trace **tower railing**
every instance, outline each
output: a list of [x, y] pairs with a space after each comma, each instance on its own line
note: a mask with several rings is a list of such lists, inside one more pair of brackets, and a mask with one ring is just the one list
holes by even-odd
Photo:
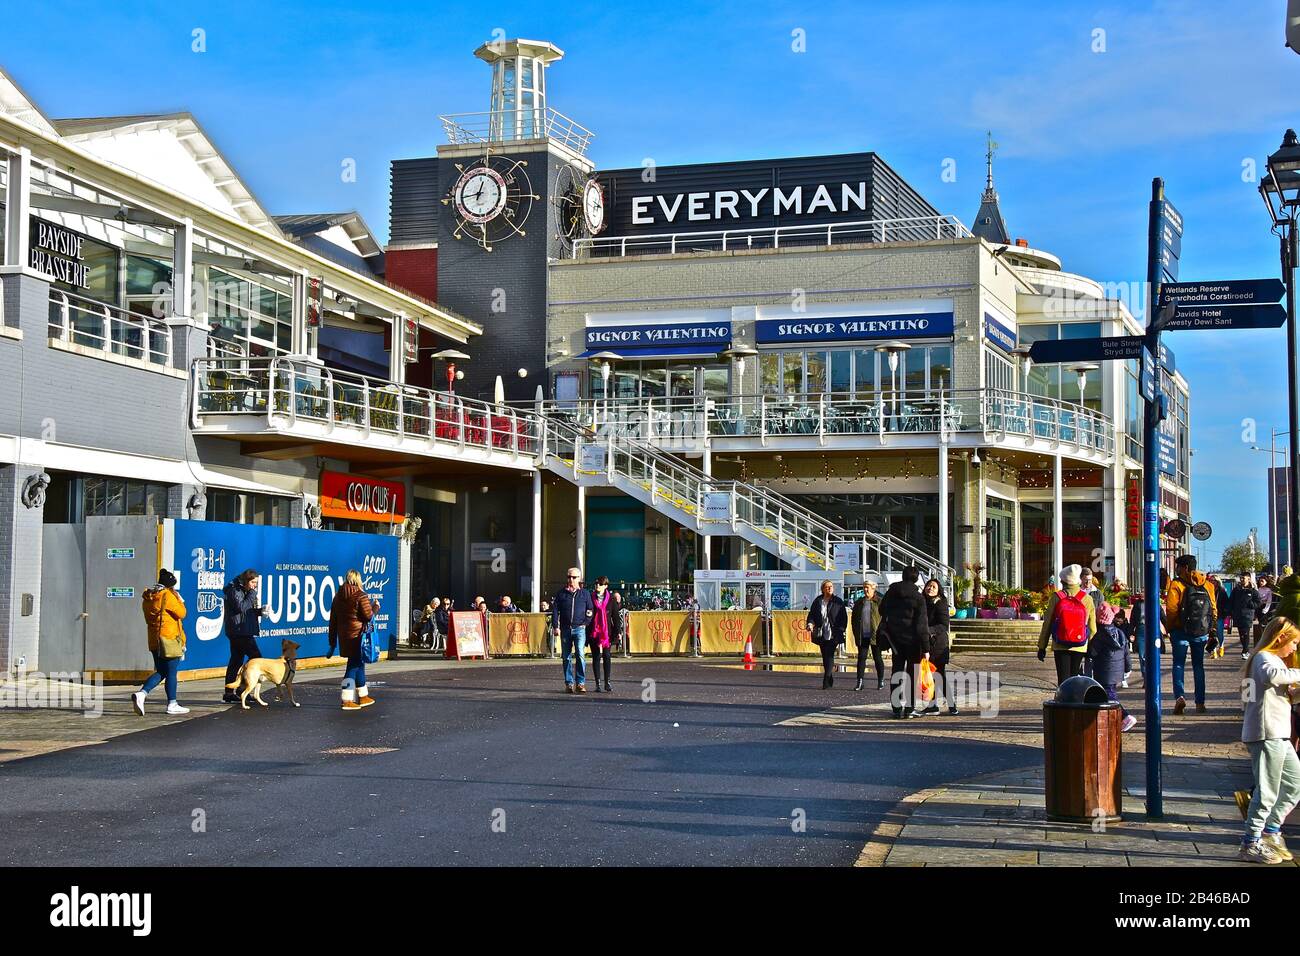
[[440, 115], [440, 119], [449, 142], [455, 145], [474, 145], [542, 138], [548, 138], [563, 145], [574, 153], [584, 156], [595, 134], [576, 122], [553, 108], [529, 108]]

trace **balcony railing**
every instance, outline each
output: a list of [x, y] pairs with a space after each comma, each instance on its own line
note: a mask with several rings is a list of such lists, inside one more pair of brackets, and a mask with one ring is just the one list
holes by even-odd
[[546, 137], [563, 145], [579, 155], [585, 154], [594, 134], [570, 118], [550, 108], [530, 108], [444, 115], [439, 117], [449, 142], [456, 145], [497, 143]]
[[277, 358], [202, 358], [194, 362], [195, 390], [193, 426], [202, 427], [207, 416], [243, 416], [266, 419], [266, 426], [279, 430], [300, 426], [328, 434], [338, 431], [339, 441], [385, 437], [398, 444], [423, 444], [430, 450], [473, 448], [534, 457], [541, 449], [542, 425], [533, 412], [493, 405], [447, 392], [399, 385], [385, 380], [332, 369], [310, 362], [281, 357]]
[[954, 216], [933, 216], [870, 220], [822, 225], [799, 225], [713, 231], [697, 231], [646, 235], [595, 237], [574, 241], [573, 258], [621, 257], [631, 255], [779, 248], [794, 246], [816, 246], [849, 243], [890, 242], [969, 238], [972, 233]]
[[62, 342], [168, 367], [172, 365], [172, 331], [163, 320], [151, 318], [71, 293], [51, 289], [49, 303], [49, 336]]
[[963, 434], [981, 433], [989, 438], [1004, 435], [1046, 440], [1106, 456], [1114, 454], [1114, 428], [1110, 417], [1076, 403], [999, 389], [945, 389], [872, 393], [837, 392], [739, 396], [716, 400], [691, 397], [666, 397], [546, 403], [548, 413], [566, 416], [581, 426], [620, 437], [652, 442], [664, 447], [696, 444], [704, 438], [751, 438], [765, 445], [770, 440], [804, 437], [824, 444], [826, 439], [853, 436], [883, 440], [885, 436], [934, 434], [948, 440]]

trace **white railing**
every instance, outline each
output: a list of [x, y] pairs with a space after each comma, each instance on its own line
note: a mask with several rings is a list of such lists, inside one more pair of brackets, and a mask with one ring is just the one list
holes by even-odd
[[1107, 456], [1114, 454], [1114, 425], [1108, 416], [1079, 404], [1046, 397], [996, 389], [933, 389], [892, 392], [839, 392], [745, 395], [714, 400], [695, 397], [651, 397], [631, 399], [587, 399], [574, 402], [543, 404], [548, 415], [567, 417], [578, 425], [628, 439], [652, 442], [659, 448], [692, 447], [705, 439], [751, 438], [763, 445], [774, 439], [806, 438], [821, 443], [831, 438], [921, 434], [935, 434], [949, 440], [961, 434], [977, 433], [992, 441], [1008, 435], [1040, 439]]
[[673, 254], [681, 252], [727, 251], [741, 249], [759, 249], [858, 242], [916, 241], [969, 238], [971, 234], [961, 221], [951, 215], [870, 220], [819, 225], [800, 225], [709, 231], [697, 231], [627, 236], [603, 236], [575, 240], [573, 247], [573, 258], [619, 257], [649, 253]]
[[63, 342], [171, 368], [173, 359], [171, 330], [163, 320], [151, 318], [71, 293], [50, 289], [48, 322], [50, 338]]
[[[701, 534], [737, 533], [739, 524], [753, 532], [749, 537], [767, 542], [766, 547], [787, 560], [800, 557], [815, 567], [831, 568], [835, 543], [851, 542], [860, 544], [863, 565], [878, 570], [896, 570], [910, 564], [950, 582], [954, 570], [912, 545], [893, 536], [869, 531], [849, 531], [833, 524], [811, 510], [774, 491], [745, 482], [711, 478], [693, 466], [644, 443], [632, 440], [615, 440], [548, 414], [542, 458], [555, 457], [576, 482], [590, 476], [615, 486], [618, 478], [639, 486], [652, 502], [663, 502], [694, 519]], [[603, 472], [584, 472], [581, 446], [595, 444], [605, 446]], [[725, 502], [724, 519], [711, 518], [716, 495]]]
[[494, 143], [546, 137], [558, 142], [579, 155], [585, 154], [594, 134], [570, 118], [550, 108], [531, 108], [442, 115], [439, 117], [449, 142], [456, 145]]
[[383, 437], [402, 444], [421, 443], [431, 452], [470, 448], [508, 453], [513, 457], [535, 457], [541, 448], [542, 422], [531, 412], [457, 396], [453, 393], [399, 385], [385, 380], [336, 370], [315, 363], [283, 358], [202, 358], [194, 361], [194, 427], [201, 428], [211, 416], [241, 415], [265, 419], [267, 428], [293, 428], [300, 424], [337, 432], [342, 441]]

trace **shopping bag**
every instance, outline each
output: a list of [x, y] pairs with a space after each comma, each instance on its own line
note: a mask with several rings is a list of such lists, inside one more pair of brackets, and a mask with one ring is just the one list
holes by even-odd
[[922, 660], [920, 667], [920, 696], [922, 701], [933, 701], [935, 694], [935, 683], [933, 675], [935, 668], [928, 658]]
[[373, 621], [369, 621], [366, 625], [361, 636], [360, 651], [361, 657], [364, 663], [369, 664], [377, 663], [380, 658], [380, 649], [378, 643], [375, 639], [375, 630]]

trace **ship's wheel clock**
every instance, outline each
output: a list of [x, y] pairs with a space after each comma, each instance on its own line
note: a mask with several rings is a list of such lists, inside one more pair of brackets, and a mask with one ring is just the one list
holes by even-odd
[[582, 193], [582, 212], [588, 234], [593, 236], [604, 230], [607, 224], [604, 189], [595, 178], [590, 178], [585, 183]]
[[451, 208], [456, 218], [454, 238], [474, 241], [490, 253], [494, 244], [512, 237], [525, 235], [524, 227], [535, 200], [540, 198], [533, 191], [526, 169], [527, 161], [518, 161], [505, 156], [485, 155], [481, 160], [469, 166], [455, 165], [460, 174], [443, 203]]

